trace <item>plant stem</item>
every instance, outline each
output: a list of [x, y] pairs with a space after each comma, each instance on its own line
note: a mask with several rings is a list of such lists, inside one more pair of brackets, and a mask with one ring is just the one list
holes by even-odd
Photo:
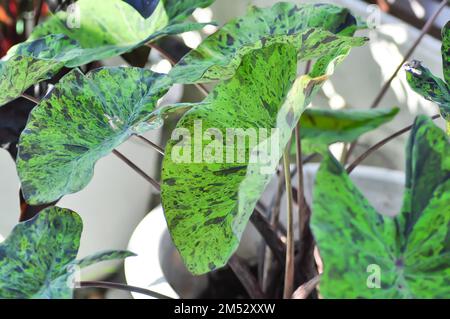
[[159, 192], [160, 192], [160, 184], [148, 175], [142, 170], [138, 167], [130, 160], [124, 155], [120, 152], [115, 149], [111, 152], [124, 162], [137, 173], [147, 181]]
[[298, 288], [295, 291], [292, 296], [292, 299], [306, 299], [314, 290], [318, 284], [320, 280], [320, 276], [318, 275], [302, 285]]
[[277, 234], [276, 229], [271, 225], [267, 219], [259, 209], [256, 207], [253, 213], [250, 218], [252, 223], [264, 239], [266, 243], [272, 251], [275, 257], [281, 263], [279, 264], [284, 264], [284, 262], [286, 251], [285, 245]]
[[44, 0], [39, 0], [38, 4], [35, 11], [34, 18], [34, 26], [37, 26], [39, 22], [43, 6], [44, 2]]
[[97, 288], [112, 289], [116, 289], [143, 294], [157, 299], [174, 299], [164, 295], [150, 290], [138, 287], [128, 285], [124, 284], [108, 282], [98, 281], [82, 281], [78, 283], [78, 288], [88, 288], [92, 287]]
[[163, 148], [151, 141], [143, 136], [139, 135], [133, 135], [135, 136], [139, 139], [140, 139], [150, 146], [163, 156], [165, 155], [164, 150]]
[[250, 270], [244, 262], [237, 256], [233, 255], [229, 260], [228, 264], [240, 281], [249, 295], [253, 299], [264, 299], [265, 295], [258, 284], [256, 278], [252, 274]]
[[293, 291], [294, 277], [294, 241], [293, 218], [293, 201], [291, 181], [290, 167], [289, 154], [289, 142], [288, 146], [284, 152], [283, 159], [283, 165], [285, 177], [286, 186], [287, 204], [287, 231], [286, 254], [285, 275], [284, 280], [284, 284], [283, 299], [290, 299], [292, 295]]
[[22, 93], [21, 96], [22, 97], [36, 104], [39, 104], [40, 102], [40, 100], [39, 99], [25, 93]]
[[[374, 152], [392, 140], [401, 135], [409, 131], [413, 128], [413, 124], [398, 131], [386, 138], [374, 145], [368, 150], [360, 156], [351, 164], [346, 169], [348, 174], [349, 174], [360, 164], [369, 156]], [[433, 120], [440, 118], [440, 115], [436, 115], [432, 117], [432, 121]]]
[[[449, 0], [443, 0], [439, 7], [430, 19], [426, 23], [423, 27], [419, 36], [405, 55], [403, 60], [398, 66], [395, 71], [392, 75], [383, 86], [371, 105], [371, 109], [378, 107], [381, 101], [390, 87], [391, 83], [395, 78], [400, 70], [406, 62], [411, 56], [424, 37], [429, 31], [440, 14], [447, 4]], [[357, 141], [354, 141], [350, 146], [347, 152], [346, 157], [344, 163], [346, 163], [350, 157], [356, 147]]]

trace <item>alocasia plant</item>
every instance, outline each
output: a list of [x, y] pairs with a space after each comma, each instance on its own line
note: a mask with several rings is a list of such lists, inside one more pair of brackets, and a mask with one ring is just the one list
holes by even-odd
[[76, 261], [83, 226], [81, 218], [74, 212], [64, 208], [52, 207], [44, 210], [34, 218], [17, 225], [5, 241], [0, 244], [0, 298], [12, 298], [21, 299], [28, 298], [51, 299], [72, 298], [74, 288], [77, 283], [72, 280], [76, 271], [98, 262], [129, 257], [135, 255], [127, 251], [108, 251], [84, 258]]
[[[241, 128], [240, 137], [245, 139], [245, 130], [254, 130], [257, 146], [246, 146], [244, 150], [233, 147], [232, 152], [243, 152], [246, 157], [241, 161], [227, 160], [224, 140], [194, 141], [210, 159], [197, 161], [198, 149], [186, 149], [173, 140], [169, 142], [163, 164], [162, 179], [162, 202], [171, 235], [188, 268], [195, 274], [204, 273], [224, 265], [236, 249], [243, 231], [256, 203], [275, 169], [291, 134], [303, 111], [322, 84], [330, 75], [336, 64], [346, 57], [351, 47], [364, 44], [366, 39], [335, 35], [327, 31], [309, 29], [296, 38], [299, 42], [282, 41], [269, 46], [265, 41], [262, 49], [257, 46], [243, 56], [234, 76], [229, 80], [218, 84], [203, 103], [186, 113], [177, 126], [193, 136], [198, 129], [200, 136], [205, 133], [214, 136], [214, 130], [225, 133], [230, 128]], [[259, 20], [253, 15], [271, 16], [274, 20], [292, 16], [297, 12], [308, 12], [314, 18], [326, 16], [330, 12], [336, 13], [336, 6], [313, 6], [297, 7], [282, 3], [265, 10], [254, 9], [249, 13], [252, 22]], [[302, 54], [308, 56], [320, 54], [328, 59], [327, 63], [319, 63], [314, 69], [318, 77], [303, 76], [294, 81], [297, 71], [297, 61]], [[250, 159], [251, 153], [265, 153], [270, 162], [255, 164]], [[345, 26], [339, 21], [339, 29], [346, 30], [353, 27], [356, 31], [356, 19], [346, 19], [350, 24]], [[284, 40], [296, 32], [282, 29], [294, 26], [282, 24], [279, 33], [285, 32]], [[184, 74], [192, 76], [191, 72], [183, 73], [184, 62], [180, 62], [182, 70], [170, 75], [177, 78]], [[242, 40], [230, 32], [238, 49]], [[228, 52], [221, 44], [216, 44], [216, 50]], [[268, 136], [262, 136], [260, 129], [268, 130]], [[272, 135], [271, 129], [278, 129], [278, 135]], [[233, 70], [234, 61], [226, 67]], [[337, 26], [330, 24], [328, 28], [335, 30]], [[326, 38], [315, 36], [327, 33]], [[180, 144], [191, 143], [189, 138]], [[187, 158], [187, 162], [180, 162], [180, 158]], [[198, 121], [202, 123], [203, 129], [197, 126]], [[206, 60], [206, 65], [216, 64]], [[262, 42], [257, 36], [254, 41]], [[212, 50], [207, 41], [208, 50]], [[241, 35], [243, 40], [249, 38]]]
[[[331, 155], [324, 160], [318, 173], [314, 190], [312, 228], [324, 263], [324, 272], [321, 277], [320, 292], [325, 298], [448, 298], [450, 291], [450, 244], [449, 237], [450, 213], [450, 147], [449, 140], [445, 133], [426, 117], [421, 116], [416, 119], [408, 144], [407, 151], [406, 187], [403, 207], [399, 215], [394, 218], [381, 215], [374, 209], [352, 182], [343, 168]], [[366, 272], [374, 266], [378, 268], [381, 282], [379, 287], [373, 287], [368, 280], [370, 273]]]
[[444, 80], [437, 76], [433, 75], [429, 69], [423, 66], [421, 62], [415, 60], [406, 64], [405, 68], [408, 82], [412, 89], [421, 95], [426, 99], [435, 103], [439, 106], [442, 117], [447, 121], [447, 132], [450, 136], [450, 22], [447, 22], [442, 31], [442, 55]]
[[197, 6], [209, 6], [214, 0], [165, 1], [160, 0], [149, 17], [145, 18], [134, 8], [122, 0], [95, 1], [87, 0], [79, 0], [74, 5], [78, 9], [66, 12], [60, 11], [35, 29], [27, 41], [11, 49], [8, 54], [0, 63], [0, 106], [17, 97], [26, 89], [33, 84], [51, 77], [64, 66], [69, 67], [76, 67], [94, 61], [122, 54], [167, 35], [180, 33], [195, 29], [203, 28], [204, 24], [192, 23], [181, 23]]

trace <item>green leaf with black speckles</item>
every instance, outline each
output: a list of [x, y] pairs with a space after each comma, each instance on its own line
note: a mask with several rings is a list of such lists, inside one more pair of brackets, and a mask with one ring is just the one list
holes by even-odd
[[[303, 113], [300, 122], [302, 142], [305, 153], [313, 153], [317, 151], [321, 152], [327, 149], [329, 145], [339, 142], [352, 142], [364, 134], [375, 129], [384, 124], [392, 120], [399, 112], [399, 108], [387, 109], [365, 110], [335, 110], [315, 108], [309, 108]], [[296, 152], [294, 139], [292, 152]]]
[[[401, 213], [394, 218], [381, 215], [373, 208], [352, 182], [340, 164], [330, 156], [325, 159], [317, 175], [313, 198], [312, 228], [324, 263], [324, 272], [321, 277], [320, 294], [327, 298], [447, 298], [450, 294], [450, 239], [449, 235], [450, 217], [450, 143], [444, 132], [425, 116], [421, 116], [416, 119], [407, 148], [406, 190], [404, 196], [404, 203]], [[380, 287], [376, 287], [373, 275], [379, 275]]]
[[290, 43], [298, 47], [299, 59], [306, 60], [322, 56], [320, 43], [327, 41], [337, 43], [334, 38], [335, 34], [343, 36], [351, 36], [359, 27], [356, 19], [347, 9], [329, 4], [307, 4], [297, 5], [281, 1], [270, 8], [261, 9], [256, 7], [251, 7], [245, 16], [231, 21], [225, 25], [217, 32], [210, 36], [196, 49], [187, 54], [170, 72], [170, 76], [178, 83], [195, 83], [226, 79], [232, 77], [240, 64], [243, 56], [254, 50], [270, 46], [276, 43]]
[[28, 41], [13, 48], [8, 53], [8, 60], [0, 63], [0, 71], [1, 89], [0, 94], [0, 106], [17, 97], [32, 85], [53, 76], [64, 66], [71, 68], [125, 53], [163, 36], [185, 32], [202, 28], [205, 24], [182, 22], [195, 8], [209, 5], [214, 1], [198, 0], [183, 1], [179, 3], [172, 1], [161, 1], [148, 19], [144, 19], [133, 7], [121, 0], [96, 1], [88, 0], [79, 0], [73, 5], [79, 9], [59, 12], [34, 29]]
[[[73, 290], [70, 279], [79, 268], [89, 265], [75, 260], [78, 252], [83, 225], [80, 217], [74, 212], [64, 208], [52, 207], [44, 210], [32, 219], [18, 224], [4, 242], [0, 244], [0, 298], [13, 299], [26, 299], [30, 298], [49, 299], [63, 299], [72, 298]], [[105, 260], [126, 258], [135, 255], [125, 251], [116, 251], [99, 254], [100, 258], [94, 256], [83, 259], [90, 260], [90, 264]]]
[[157, 102], [167, 91], [171, 85], [168, 77], [145, 69], [118, 67], [116, 68], [101, 68], [84, 75], [76, 69], [67, 74], [31, 113], [29, 120], [20, 138], [17, 165], [22, 187], [23, 194], [28, 203], [36, 205], [55, 201], [64, 195], [79, 191], [87, 185], [92, 177], [95, 163], [131, 136], [159, 126], [161, 122], [161, 110], [155, 110]]
[[49, 36], [29, 42], [22, 43], [11, 49], [7, 56], [0, 61], [0, 107], [9, 101], [16, 98], [32, 85], [46, 79], [50, 78], [63, 67], [67, 61], [76, 57], [78, 53], [76, 44], [64, 35], [50, 35]]
[[[345, 56], [336, 56], [328, 62], [327, 72], [315, 78], [305, 75], [296, 79], [298, 51], [296, 47], [288, 44], [275, 44], [269, 47], [253, 51], [242, 58], [242, 62], [234, 77], [217, 85], [201, 105], [195, 106], [182, 117], [167, 146], [162, 171], [162, 203], [172, 238], [189, 270], [195, 274], [201, 274], [225, 265], [237, 246], [256, 203], [276, 169], [283, 152], [304, 108], [310, 103], [312, 96]], [[327, 56], [326, 47], [333, 53], [336, 49], [333, 43], [323, 43], [321, 49]], [[347, 46], [354, 46], [354, 40], [350, 37]]]
[[426, 99], [435, 103], [439, 106], [441, 115], [447, 122], [448, 134], [450, 134], [450, 52], [450, 22], [448, 22], [442, 30], [442, 50], [443, 68], [444, 80], [432, 74], [432, 73], [427, 67], [423, 66], [421, 62], [416, 60], [409, 62], [405, 65], [406, 77], [411, 88]]

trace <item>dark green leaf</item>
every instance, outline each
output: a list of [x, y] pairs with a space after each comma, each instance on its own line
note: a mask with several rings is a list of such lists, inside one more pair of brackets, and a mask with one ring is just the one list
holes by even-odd
[[32, 112], [26, 127], [21, 136], [17, 166], [24, 196], [28, 203], [33, 204], [49, 203], [58, 199], [64, 195], [76, 192], [84, 188], [90, 181], [96, 161], [109, 153], [133, 134], [140, 133], [160, 125], [161, 121], [159, 116], [160, 110], [153, 114], [157, 102], [167, 91], [171, 84], [166, 76], [160, 75], [144, 69], [119, 67], [121, 68], [101, 68], [84, 75], [76, 69], [66, 75]]
[[[49, 298], [56, 299], [72, 297], [73, 291], [70, 280], [77, 270], [77, 266], [82, 267], [87, 265], [74, 260], [77, 255], [83, 226], [81, 218], [73, 211], [56, 207], [52, 207], [44, 210], [31, 220], [18, 224], [7, 239], [0, 246], [0, 298], [14, 299], [33, 298]], [[131, 252], [117, 251], [106, 254], [112, 259], [125, 258], [133, 255]], [[90, 264], [107, 259], [90, 257]]]
[[[198, 275], [224, 265], [235, 250], [255, 205], [275, 170], [294, 128], [306, 106], [310, 103], [312, 96], [331, 73], [327, 73], [315, 78], [306, 75], [296, 79], [298, 51], [296, 47], [288, 44], [277, 44], [246, 54], [234, 77], [217, 85], [202, 104], [193, 108], [184, 115], [166, 148], [162, 174], [162, 202], [171, 235], [189, 270]], [[245, 139], [253, 135], [253, 143], [232, 143], [236, 139]], [[329, 65], [334, 65], [344, 57], [340, 56], [328, 61]], [[335, 50], [333, 43], [323, 43], [331, 52]], [[203, 133], [215, 136], [214, 142], [209, 138], [202, 139]], [[349, 38], [348, 47], [355, 43]], [[238, 130], [227, 134], [233, 128]], [[329, 72], [335, 68], [330, 66]]]
[[[324, 264], [324, 272], [321, 277], [320, 292], [325, 298], [447, 298], [450, 293], [450, 243], [448, 234], [450, 222], [450, 148], [449, 141], [445, 134], [427, 118], [422, 116], [416, 120], [407, 149], [408, 155], [406, 188], [404, 205], [401, 214], [394, 218], [379, 215], [354, 185], [339, 163], [331, 156], [325, 159], [317, 175], [313, 203], [312, 227]], [[371, 275], [379, 275], [380, 284], [379, 288], [374, 287]]]
[[276, 4], [271, 8], [262, 9], [252, 6], [246, 16], [231, 21], [204, 41], [199, 47], [188, 54], [172, 69], [170, 75], [176, 82], [185, 83], [208, 82], [232, 77], [244, 56], [253, 50], [270, 46], [276, 43], [290, 43], [298, 48], [299, 59], [306, 60], [322, 56], [320, 42], [332, 41], [339, 48], [339, 43], [336, 39], [336, 33], [343, 37], [350, 36], [359, 28], [356, 20], [347, 9], [327, 4], [310, 4], [296, 5], [289, 3], [282, 2]]

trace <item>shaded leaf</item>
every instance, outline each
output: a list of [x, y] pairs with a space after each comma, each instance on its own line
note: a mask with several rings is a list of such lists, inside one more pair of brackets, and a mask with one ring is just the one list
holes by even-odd
[[20, 138], [17, 165], [24, 196], [27, 202], [32, 205], [48, 203], [58, 199], [64, 195], [76, 192], [84, 188], [92, 177], [95, 163], [135, 133], [141, 133], [149, 129], [160, 126], [161, 122], [160, 118], [152, 113], [159, 99], [167, 92], [171, 84], [167, 77], [147, 70], [136, 68], [116, 67], [118, 68], [101, 68], [84, 75], [76, 69], [66, 75], [32, 112], [26, 127]]
[[[399, 112], [399, 108], [387, 109], [365, 110], [336, 110], [313, 108], [305, 110], [300, 120], [302, 143], [308, 145], [306, 153], [312, 153], [318, 150], [326, 150], [330, 144], [340, 142], [352, 142], [364, 134], [379, 127], [387, 122], [392, 120]], [[294, 145], [294, 152], [296, 151]]]
[[167, 14], [163, 1], [159, 2], [153, 13], [148, 19], [144, 19], [138, 11], [122, 0], [95, 1], [87, 0], [79, 0], [67, 12], [60, 11], [34, 29], [28, 41], [13, 48], [8, 52], [8, 59], [0, 64], [0, 106], [8, 101], [17, 97], [33, 84], [52, 77], [64, 66], [71, 68], [86, 64], [93, 61], [120, 55], [164, 36], [202, 28], [205, 24], [191, 23], [179, 23], [184, 18], [194, 10], [197, 4], [202, 5], [212, 2], [201, 0], [184, 1], [180, 9], [169, 8], [169, 14], [178, 13], [182, 16], [173, 16]]
[[328, 41], [333, 42], [339, 47], [334, 35], [351, 36], [359, 27], [355, 18], [348, 10], [334, 5], [324, 4], [308, 4], [296, 5], [284, 2], [280, 2], [269, 8], [262, 9], [255, 7], [251, 7], [245, 16], [231, 21], [225, 25], [218, 31], [206, 39], [199, 47], [188, 54], [171, 70], [170, 75], [176, 82], [185, 83], [207, 82], [229, 78], [233, 75], [244, 56], [253, 50], [269, 46], [275, 43], [291, 43], [299, 48], [299, 59], [306, 60], [322, 56], [320, 43]]
[[[82, 229], [82, 220], [75, 212], [57, 207], [52, 207], [44, 210], [38, 215], [29, 221], [18, 224], [4, 242], [0, 244], [0, 298], [14, 299], [35, 298], [55, 299], [66, 298], [72, 298], [73, 290], [70, 280], [79, 265], [75, 259], [78, 251]], [[115, 258], [126, 258], [134, 254], [122, 251], [109, 255]], [[94, 262], [102, 261], [101, 257]]]
[[[312, 227], [324, 264], [324, 272], [321, 277], [320, 292], [325, 298], [447, 298], [450, 293], [450, 244], [448, 232], [450, 223], [450, 147], [448, 137], [429, 119], [423, 116], [417, 118], [410, 138], [407, 150], [408, 155], [406, 188], [404, 205], [401, 214], [394, 218], [383, 216], [377, 213], [352, 182], [339, 163], [330, 156], [324, 160], [316, 178], [313, 205]], [[374, 275], [379, 274], [380, 286], [376, 289], [376, 281], [372, 281]]]
[[26, 42], [13, 47], [5, 58], [0, 61], [0, 107], [9, 101], [16, 98], [32, 85], [46, 79], [50, 78], [62, 68], [66, 62], [74, 58], [78, 55], [79, 51], [76, 44], [66, 36], [62, 35], [50, 35], [30, 42]]
[[[315, 78], [306, 75], [296, 79], [298, 50], [294, 45], [276, 44], [245, 55], [234, 77], [217, 85], [201, 105], [194, 107], [183, 116], [166, 148], [166, 153], [163, 164], [161, 193], [163, 206], [171, 235], [189, 270], [196, 274], [204, 273], [224, 265], [235, 250], [256, 203], [276, 169], [284, 149], [301, 114], [312, 98], [311, 94], [325, 81], [331, 73]], [[254, 142], [234, 143], [235, 139], [250, 137]], [[339, 56], [328, 62], [334, 65], [344, 58]], [[336, 50], [332, 42], [328, 47], [330, 52]], [[227, 134], [228, 130], [234, 128], [238, 130]], [[354, 44], [351, 39], [346, 46]], [[330, 72], [335, 68], [329, 67]], [[207, 137], [202, 139], [204, 133]]]

